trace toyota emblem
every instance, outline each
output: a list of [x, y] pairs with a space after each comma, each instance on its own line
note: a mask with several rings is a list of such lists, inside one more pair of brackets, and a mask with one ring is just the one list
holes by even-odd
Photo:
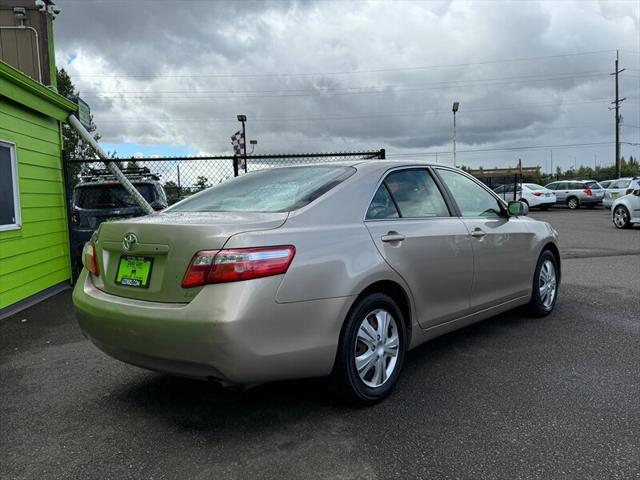
[[137, 236], [133, 233], [126, 233], [123, 239], [122, 245], [124, 250], [126, 251], [130, 251], [134, 249], [136, 244], [138, 240]]

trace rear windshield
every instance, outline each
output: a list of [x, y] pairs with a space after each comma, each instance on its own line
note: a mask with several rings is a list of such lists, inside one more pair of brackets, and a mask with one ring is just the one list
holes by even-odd
[[281, 168], [264, 170], [247, 174], [210, 188], [184, 200], [173, 206], [168, 210], [186, 212], [244, 211], [251, 212], [287, 212], [303, 207], [353, 174], [355, 169], [348, 167], [324, 166]]
[[524, 184], [527, 188], [534, 191], [539, 190], [544, 190], [545, 188], [539, 185], [535, 184], [527, 183], [528, 184]]
[[594, 181], [590, 182], [586, 182], [586, 187], [590, 189], [601, 189], [601, 188], [600, 184]]
[[[138, 205], [130, 194], [126, 191], [121, 184], [110, 184], [80, 186], [76, 187], [74, 194], [74, 205], [79, 208], [88, 209], [99, 209], [116, 208], [137, 207]], [[154, 184], [133, 184], [136, 188], [150, 204], [156, 200]]]

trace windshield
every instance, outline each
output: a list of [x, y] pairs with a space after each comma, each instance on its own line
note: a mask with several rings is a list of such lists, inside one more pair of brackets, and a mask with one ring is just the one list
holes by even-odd
[[355, 169], [348, 167], [326, 166], [279, 168], [250, 173], [213, 187], [180, 202], [168, 209], [172, 211], [188, 212], [240, 211], [263, 212], [286, 212], [300, 208], [308, 204], [354, 173]]
[[535, 191], [540, 190], [544, 190], [545, 188], [537, 184], [528, 183], [523, 185], [529, 189], [530, 190]]
[[[75, 189], [74, 196], [74, 205], [79, 208], [90, 209], [137, 207], [138, 205], [130, 194], [126, 191], [122, 185], [110, 183], [102, 185], [93, 185], [79, 186]], [[150, 203], [154, 202], [156, 198], [153, 184], [133, 184], [136, 188], [145, 199]]]

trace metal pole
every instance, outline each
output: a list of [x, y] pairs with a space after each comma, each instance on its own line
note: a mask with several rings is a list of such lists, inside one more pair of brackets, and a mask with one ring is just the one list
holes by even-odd
[[140, 207], [144, 210], [146, 214], [151, 214], [156, 213], [146, 200], [131, 183], [121, 171], [114, 162], [109, 159], [108, 155], [104, 152], [100, 146], [74, 115], [69, 115], [68, 119], [70, 123], [83, 139], [92, 146], [107, 168], [122, 185], [125, 189], [133, 198]]
[[456, 113], [454, 110], [453, 115], [453, 159], [454, 167], [457, 167], [456, 146]]
[[247, 141], [245, 127], [245, 123], [246, 122], [242, 121], [243, 139], [244, 140], [243, 147], [244, 168], [245, 173], [247, 173], [247, 146], [246, 148]]

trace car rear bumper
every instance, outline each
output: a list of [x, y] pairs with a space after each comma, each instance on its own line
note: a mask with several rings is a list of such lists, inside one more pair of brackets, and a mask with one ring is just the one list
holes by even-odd
[[533, 197], [536, 199], [531, 199], [530, 202], [530, 206], [532, 207], [551, 206], [556, 204], [557, 203], [555, 198], [551, 197], [548, 198], [546, 197], [537, 198], [539, 197]]
[[329, 375], [333, 366], [342, 323], [352, 302], [353, 297], [346, 297], [279, 304], [273, 298], [282, 278], [272, 277], [242, 282], [206, 286], [189, 304], [151, 302], [129, 299], [108, 294], [96, 288], [87, 273], [83, 271], [74, 290], [73, 299], [79, 324], [84, 334], [99, 348], [111, 356], [125, 362], [149, 369], [187, 377], [208, 378], [231, 384], [257, 383], [275, 380]]

